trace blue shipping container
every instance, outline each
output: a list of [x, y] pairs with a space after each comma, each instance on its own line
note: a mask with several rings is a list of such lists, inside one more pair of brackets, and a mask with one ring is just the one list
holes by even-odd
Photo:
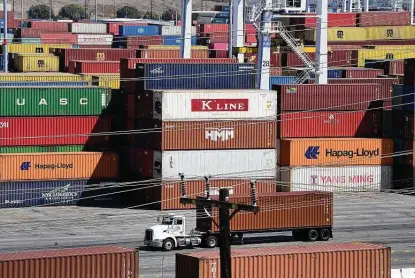
[[296, 77], [294, 76], [274, 76], [270, 77], [270, 90], [272, 89], [272, 85], [281, 85], [294, 84], [296, 80]]
[[89, 86], [89, 82], [85, 81], [76, 82], [76, 81], [71, 82], [69, 81], [54, 82], [42, 81], [38, 82], [36, 81], [32, 82], [28, 81], [17, 82], [9, 81], [11, 82], [4, 81], [0, 81], [0, 87], [24, 87], [28, 86], [45, 87], [59, 87], [70, 86], [70, 87], [74, 86], [78, 86], [82, 87], [85, 86]]
[[[181, 44], [182, 38], [181, 36], [163, 36], [163, 45], [174, 45], [176, 46]], [[193, 45], [197, 45], [197, 41], [198, 37], [194, 36], [191, 39], [191, 44]]]
[[222, 6], [222, 12], [229, 12], [230, 11], [230, 7], [228, 6]]
[[414, 101], [415, 103], [415, 89], [414, 85], [409, 85], [393, 84], [392, 91], [392, 96], [393, 96], [392, 100], [393, 110], [411, 111], [415, 111], [415, 106]]
[[160, 35], [160, 27], [158, 26], [125, 26], [121, 25], [120, 27], [119, 25], [119, 35], [122, 36], [149, 36]]
[[255, 89], [255, 83], [256, 73], [254, 65], [236, 63], [234, 64], [137, 64], [137, 77], [145, 79], [142, 81], [137, 81], [137, 87], [142, 90], [187, 89]]
[[[97, 195], [109, 194], [107, 190], [114, 190], [113, 183], [105, 182], [95, 182], [88, 180], [56, 180], [54, 181], [29, 181], [7, 182], [0, 182], [0, 208], [39, 206], [51, 206], [76, 205], [81, 203], [86, 204], [97, 204], [104, 199]], [[105, 196], [107, 202], [114, 202], [116, 194]], [[89, 186], [88, 184], [100, 184], [94, 187]]]
[[41, 44], [41, 39], [39, 38], [15, 38], [14, 41], [18, 43], [25, 44]]
[[[343, 69], [327, 69], [327, 72], [328, 78], [343, 78]], [[315, 74], [314, 73], [310, 73], [310, 78], [315, 78]]]
[[224, 18], [228, 19], [229, 17], [229, 12], [218, 12], [215, 16], [215, 18]]

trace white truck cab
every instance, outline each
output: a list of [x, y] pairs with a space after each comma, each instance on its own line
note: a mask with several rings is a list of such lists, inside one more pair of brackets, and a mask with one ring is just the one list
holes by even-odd
[[200, 245], [201, 241], [200, 235], [192, 235], [194, 234], [187, 235], [185, 232], [186, 223], [185, 225], [185, 217], [183, 216], [172, 214], [165, 214], [157, 217], [158, 224], [152, 226], [146, 229], [145, 233], [144, 244], [149, 247], [163, 248], [165, 251], [169, 251], [177, 247], [182, 246], [195, 246]]

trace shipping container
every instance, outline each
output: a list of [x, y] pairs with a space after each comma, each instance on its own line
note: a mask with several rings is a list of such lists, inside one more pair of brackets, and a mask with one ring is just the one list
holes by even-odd
[[77, 37], [78, 37], [77, 44], [80, 45], [112, 45], [113, 41], [113, 35], [103, 34], [78, 34]]
[[159, 120], [209, 120], [242, 119], [250, 119], [254, 118], [258, 119], [276, 119], [276, 112], [277, 100], [275, 92], [271, 91], [261, 90], [194, 90], [190, 91], [184, 90], [168, 90], [162, 91], [147, 92], [142, 94], [136, 99], [136, 112], [135, 114], [137, 118], [151, 118]]
[[415, 58], [415, 52], [414, 50], [402, 49], [396, 49], [393, 48], [389, 49], [362, 49], [358, 50], [358, 67], [364, 67], [365, 65], [365, 61], [366, 59], [389, 60], [395, 59], [399, 60], [400, 59], [404, 59]]
[[107, 274], [111, 273], [111, 278], [139, 278], [139, 263], [138, 252], [134, 249], [111, 246], [96, 246], [90, 247], [27, 251], [23, 251], [12, 253], [0, 253], [0, 268], [5, 277], [25, 278], [34, 277], [47, 277], [52, 273], [60, 273], [54, 275], [55, 278], [83, 277], [94, 278], [102, 278]]
[[346, 68], [344, 69], [343, 70], [343, 78], [376, 78], [380, 75], [384, 75], [384, 71], [380, 69], [357, 68]]
[[154, 26], [156, 25], [150, 26], [125, 26], [121, 25], [120, 27], [119, 25], [119, 35], [122, 36], [155, 36], [160, 35], [161, 29], [160, 31], [160, 26]]
[[284, 191], [308, 191], [312, 190], [336, 192], [378, 192], [382, 190], [390, 188], [392, 180], [392, 166], [364, 166], [360, 165], [358, 166], [324, 167], [296, 167], [288, 169], [286, 168], [280, 170], [280, 181], [278, 183], [279, 190]]
[[316, 112], [294, 112], [288, 113], [284, 112], [279, 115], [277, 124], [278, 126], [278, 138], [293, 138], [338, 137], [382, 137], [382, 121], [383, 119], [381, 111], [350, 111], [344, 112], [322, 111]]
[[40, 38], [41, 32], [44, 30], [29, 28], [21, 28], [17, 30], [17, 37], [22, 38]]
[[[26, 207], [41, 206], [56, 206], [79, 205], [92, 205], [96, 204], [107, 205], [115, 205], [117, 201], [117, 196], [116, 192], [117, 188], [113, 183], [99, 181], [81, 180], [56, 180], [52, 181], [28, 181], [6, 182], [0, 182], [0, 208]], [[114, 193], [111, 195], [105, 196], [105, 200], [101, 195], [106, 193]]]
[[281, 166], [306, 166], [310, 165], [317, 166], [329, 166], [348, 165], [392, 165], [393, 159], [393, 141], [389, 139], [338, 138], [300, 138], [291, 139], [281, 139], [280, 147], [285, 152], [281, 152], [280, 161]]
[[175, 89], [255, 89], [256, 74], [254, 65], [242, 64], [238, 63], [232, 64], [170, 64], [161, 63], [157, 64], [137, 64], [136, 69], [136, 77], [146, 79], [136, 82], [139, 89], [152, 90]]
[[392, 60], [388, 61], [380, 60], [375, 60], [365, 59], [365, 67], [368, 68], [372, 68], [381, 69], [385, 72], [382, 74], [389, 75], [399, 75], [404, 74], [404, 60]]
[[270, 86], [270, 90], [272, 90], [272, 86], [275, 85], [280, 85], [295, 84], [297, 77], [293, 76], [270, 76], [270, 82], [269, 80]]
[[384, 26], [370, 27], [366, 27], [367, 33], [367, 40], [373, 41], [380, 40], [396, 40], [413, 39], [415, 35], [415, 27], [413, 27], [409, 25], [410, 26]]
[[120, 75], [118, 74], [101, 74], [97, 75], [93, 75], [92, 78], [92, 84], [96, 86], [108, 88], [110, 88], [114, 90], [116, 90], [120, 89]]
[[[162, 26], [161, 29], [161, 35], [164, 36], [181, 36], [182, 31], [182, 27], [180, 26]], [[192, 26], [191, 31], [192, 36], [195, 36], [196, 34], [196, 27], [194, 26]]]
[[0, 137], [2, 146], [7, 146], [54, 145], [86, 145], [90, 147], [99, 146], [107, 146], [108, 142], [108, 136], [88, 136], [92, 133], [111, 132], [111, 119], [108, 117], [0, 117]]
[[[328, 20], [327, 24], [329, 28], [334, 27], [351, 27], [356, 26], [356, 13], [349, 12], [345, 13], [328, 13]], [[296, 27], [297, 29], [308, 28], [316, 28], [317, 17], [315, 13], [305, 13], [306, 17], [296, 17], [290, 18], [290, 25]]]
[[404, 62], [404, 80], [403, 84], [408, 85], [415, 85], [415, 59], [405, 59]]
[[97, 87], [4, 87], [0, 89], [0, 116], [69, 116], [74, 115], [81, 116], [90, 116], [99, 115], [105, 110], [109, 103], [110, 97], [110, 89]]
[[[163, 36], [163, 45], [168, 46], [180, 46], [182, 41], [183, 40], [181, 36]], [[198, 39], [198, 37], [194, 36], [192, 36], [191, 39], [191, 45], [197, 45]]]
[[198, 34], [217, 33], [227, 33], [228, 31], [228, 24], [199, 24], [197, 27], [197, 32]]
[[107, 23], [107, 33], [115, 35], [119, 35], [119, 26], [123, 25], [124, 26], [132, 26], [130, 25], [137, 26], [146, 26], [149, 24], [142, 22], [111, 22]]
[[115, 36], [114, 38], [114, 42], [113, 44], [115, 48], [121, 48], [136, 49], [140, 47], [140, 46], [155, 45], [162, 45], [163, 41], [162, 36], [130, 36], [126, 37], [122, 36]]
[[397, 138], [393, 138], [394, 144], [394, 152], [399, 155], [394, 156], [394, 168], [395, 170], [399, 168], [401, 166], [409, 166], [414, 167], [414, 154], [413, 156], [414, 148], [414, 142], [415, 142], [413, 138], [407, 139]]
[[278, 111], [290, 111], [313, 110], [329, 110], [334, 111], [345, 110], [343, 111], [365, 110], [369, 108], [381, 107], [382, 102], [377, 100], [381, 99], [380, 92], [381, 85], [373, 84], [355, 84], [339, 85], [335, 84], [323, 85], [309, 85], [302, 84], [300, 85], [278, 85], [273, 88], [278, 94], [277, 98], [280, 104]]
[[[296, 230], [315, 228], [321, 228], [331, 229], [333, 222], [333, 193], [329, 192], [311, 191], [305, 192], [280, 192], [257, 194], [257, 203], [260, 208], [259, 213], [241, 212], [236, 214], [230, 221], [230, 226], [231, 232], [242, 232], [251, 233], [267, 231], [268, 232], [273, 231]], [[219, 223], [219, 214], [217, 208], [205, 208], [213, 218], [208, 217], [204, 209], [199, 207], [196, 214], [196, 230], [203, 232], [219, 232], [219, 228], [214, 223]], [[252, 198], [249, 193], [245, 195], [230, 195], [230, 203], [251, 204]]]
[[107, 28], [106, 24], [100, 23], [69, 23], [69, 29], [68, 31], [73, 33], [88, 34], [106, 34], [107, 30]]
[[[39, 44], [41, 43], [41, 39], [39, 38], [15, 38], [8, 36], [8, 39], [13, 40], [15, 42], [17, 42], [23, 44]], [[3, 38], [2, 34], [1, 37]]]
[[63, 86], [77, 87], [75, 86], [81, 87], [86, 86], [84, 87], [90, 86], [89, 82], [84, 81], [62, 82], [48, 82], [50, 81], [42, 82], [33, 81], [23, 82], [15, 82], [9, 81], [11, 82], [4, 81], [0, 81], [0, 87], [65, 87]]
[[173, 180], [177, 178], [178, 173], [185, 173], [190, 177], [200, 177], [208, 174], [218, 178], [276, 178], [277, 155], [279, 155], [279, 151], [275, 149], [249, 149], [239, 150], [177, 151], [162, 151], [138, 148], [135, 150], [136, 170], [145, 177], [160, 178], [163, 180]]
[[28, 55], [28, 54], [23, 55], [21, 54], [17, 54], [14, 59], [15, 70], [19, 72], [59, 72], [59, 57], [54, 56], [50, 54], [32, 54]]
[[[31, 73], [0, 73], [0, 82], [84, 82], [83, 76], [67, 73], [37, 73], [33, 72]], [[21, 85], [16, 85], [19, 86]]]
[[[339, 68], [340, 69], [334, 68], [328, 68], [327, 71], [327, 76], [329, 79], [336, 78], [342, 78], [343, 74], [343, 70]], [[310, 73], [310, 77], [313, 78], [315, 78], [315, 74], [314, 73]], [[311, 82], [310, 84], [312, 84]]]
[[44, 21], [31, 21], [28, 23], [28, 27], [32, 29], [37, 29], [48, 32], [68, 32], [69, 28], [69, 26], [68, 22]]
[[415, 111], [415, 89], [414, 85], [393, 85], [393, 93], [392, 91], [393, 97], [392, 102], [394, 110], [411, 111], [411, 112]]
[[117, 154], [109, 152], [105, 153], [97, 152], [80, 152], [76, 153], [44, 153], [10, 154], [0, 154], [0, 181], [36, 180], [69, 179], [95, 179], [118, 178], [119, 170], [119, 159]]
[[[353, 41], [363, 41], [367, 40], [367, 31], [365, 28], [353, 27], [338, 27], [334, 28], [329, 28], [327, 31], [327, 41], [339, 42], [346, 41], [348, 42]], [[310, 30], [304, 30], [304, 37], [306, 42], [316, 42], [316, 32], [315, 28]]]
[[152, 128], [161, 129], [161, 132], [155, 132], [143, 133], [134, 135], [136, 146], [164, 150], [185, 150], [224, 149], [269, 149], [276, 148], [276, 125], [275, 120], [263, 121], [185, 121], [181, 122], [175, 121], [142, 120], [135, 123], [134, 129], [143, 129]]
[[[232, 250], [231, 258], [232, 268], [232, 278], [244, 278], [247, 274], [251, 277], [272, 278], [282, 277], [323, 278], [349, 278], [354, 274], [360, 278], [391, 278], [391, 248], [367, 243], [334, 243], [330, 244], [296, 246], [249, 248]], [[220, 273], [221, 269], [219, 251], [214, 250], [181, 254], [176, 253], [176, 278], [221, 278]]]
[[82, 145], [67, 145], [65, 146], [26, 146], [4, 147], [0, 147], [0, 153], [33, 153], [52, 152], [80, 152], [84, 150], [84, 146]]
[[397, 12], [389, 11], [381, 11], [383, 12], [378, 11], [374, 12], [373, 10], [369, 12], [361, 12], [357, 13], [357, 26], [363, 27], [380, 26], [405, 26], [410, 25], [410, 12], [404, 11]]
[[404, 139], [411, 140], [415, 139], [414, 134], [414, 111], [402, 111], [393, 109], [392, 111], [384, 111], [383, 120], [384, 124], [383, 125], [386, 129], [385, 124], [389, 124], [387, 127], [390, 132], [386, 133], [392, 137]]
[[57, 43], [76, 44], [78, 43], [78, 36], [77, 34], [73, 34], [68, 32], [62, 33], [54, 32], [56, 33], [48, 33], [42, 32], [40, 35], [41, 43], [45, 43], [46, 44], [51, 43], [55, 44]]
[[69, 61], [68, 67], [68, 71], [75, 74], [92, 73], [119, 73], [120, 71], [120, 62], [118, 61], [99, 61], [95, 60], [87, 61], [81, 61], [77, 60], [79, 61]]
[[[131, 194], [138, 194], [137, 199], [143, 204], [150, 204], [151, 208], [162, 210], [175, 210], [192, 209], [196, 208], [195, 205], [187, 204], [185, 205], [180, 203], [181, 192], [180, 185], [180, 181], [174, 181], [170, 182], [164, 182], [159, 186], [149, 186], [143, 185], [143, 189], [135, 192]], [[231, 179], [211, 179], [209, 182], [211, 186], [210, 195], [215, 196], [219, 195], [219, 188], [228, 188], [230, 195], [237, 194], [249, 194], [251, 189], [249, 180]], [[205, 194], [205, 180], [192, 180], [186, 181], [187, 187], [187, 195], [190, 198], [195, 198], [198, 196]], [[276, 192], [276, 184], [274, 179], [268, 180], [257, 180], [256, 185], [257, 193], [269, 193]]]
[[[68, 44], [25, 44], [11, 43], [13, 44], [8, 44], [8, 52], [11, 53], [49, 53], [49, 50], [55, 48], [72, 48], [72, 45]], [[2, 50], [1, 48], [1, 53], [3, 53]]]
[[[160, 49], [141, 49], [137, 52], [139, 52], [139, 57], [145, 59], [159, 58], [178, 59], [180, 58], [180, 49], [168, 49], [164, 50]], [[209, 58], [209, 50], [207, 49], [192, 49], [191, 52], [191, 56], [192, 58], [207, 59]]]
[[[328, 67], [341, 67], [348, 66], [352, 67], [357, 65], [357, 60], [358, 54], [356, 50], [333, 50], [328, 52]], [[300, 59], [296, 53], [291, 52], [281, 54], [282, 58], [282, 66], [299, 67], [304, 67], [304, 62]], [[315, 53], [306, 53], [311, 59], [315, 60]]]

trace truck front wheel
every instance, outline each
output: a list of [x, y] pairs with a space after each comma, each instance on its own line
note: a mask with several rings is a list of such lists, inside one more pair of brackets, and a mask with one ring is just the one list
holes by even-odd
[[167, 239], [163, 241], [163, 243], [162, 247], [164, 251], [171, 251], [174, 247], [174, 241], [171, 239]]
[[217, 245], [217, 238], [218, 237], [210, 235], [212, 236], [210, 236], [206, 237], [205, 242], [206, 247], [211, 248], [215, 248]]

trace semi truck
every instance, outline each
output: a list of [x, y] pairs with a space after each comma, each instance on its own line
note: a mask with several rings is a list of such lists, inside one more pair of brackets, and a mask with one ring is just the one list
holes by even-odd
[[[293, 236], [296, 240], [319, 241], [326, 241], [333, 237], [332, 229], [333, 221], [333, 192], [306, 191], [304, 192], [279, 192], [263, 194], [258, 194], [258, 204], [260, 208], [259, 212], [255, 214], [250, 212], [239, 212], [230, 220], [231, 238], [238, 237], [243, 245], [243, 235], [249, 233], [257, 233], [291, 231]], [[145, 229], [144, 245], [148, 247], [161, 248], [166, 251], [181, 247], [190, 247], [199, 246], [209, 248], [213, 248], [218, 245], [219, 237], [219, 217], [217, 208], [197, 207], [196, 212], [196, 227], [186, 234], [186, 219], [184, 215], [169, 214], [159, 215], [157, 224]], [[252, 200], [250, 195], [231, 195], [229, 201], [233, 203], [247, 204]]]

